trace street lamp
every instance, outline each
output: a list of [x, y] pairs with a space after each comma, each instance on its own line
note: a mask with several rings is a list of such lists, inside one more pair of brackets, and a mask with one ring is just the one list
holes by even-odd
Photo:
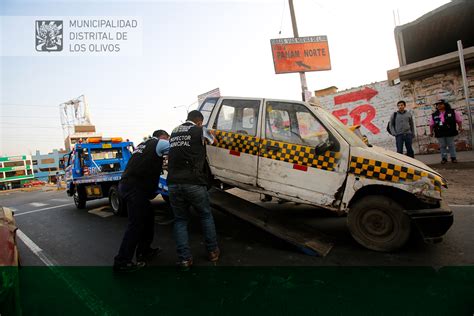
[[186, 107], [186, 112], [189, 113], [189, 109], [192, 105], [197, 103], [197, 101], [194, 101], [194, 102], [188, 105], [184, 105], [174, 106], [173, 109], [181, 108], [182, 107]]

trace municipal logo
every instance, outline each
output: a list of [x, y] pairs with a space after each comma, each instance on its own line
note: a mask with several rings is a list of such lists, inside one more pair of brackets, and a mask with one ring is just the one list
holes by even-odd
[[48, 51], [46, 52], [63, 51], [63, 21], [59, 20], [37, 20], [35, 23], [36, 34], [35, 41], [37, 51], [43, 52]]

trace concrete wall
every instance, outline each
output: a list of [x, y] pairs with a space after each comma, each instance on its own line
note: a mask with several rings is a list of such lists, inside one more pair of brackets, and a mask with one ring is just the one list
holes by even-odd
[[400, 85], [393, 86], [389, 86], [388, 81], [382, 81], [342, 91], [335, 94], [319, 98], [321, 105], [332, 112], [336, 116], [344, 123], [349, 126], [360, 124], [362, 133], [368, 136], [370, 143], [379, 146], [393, 150], [395, 147], [394, 137], [387, 133], [386, 128], [387, 123], [392, 113], [397, 109], [396, 104], [400, 97]]
[[[452, 70], [430, 76], [423, 79], [402, 81], [399, 85], [390, 86], [387, 81], [378, 82], [350, 89], [319, 98], [321, 105], [332, 112], [344, 123], [349, 126], [359, 124], [361, 125], [362, 133], [368, 136], [370, 143], [395, 151], [395, 144], [394, 137], [388, 134], [386, 130], [387, 123], [392, 113], [397, 110], [396, 104], [398, 100], [406, 100], [407, 108], [413, 113], [416, 127], [414, 146], [415, 153], [431, 153], [438, 152], [439, 148], [436, 139], [429, 137], [429, 119], [434, 110], [434, 102], [439, 98], [444, 98], [456, 109], [463, 114], [463, 127], [465, 131], [456, 138], [457, 150], [469, 150], [469, 133], [468, 114], [464, 99], [462, 78], [460, 70]], [[471, 100], [474, 95], [474, 67], [467, 69]]]
[[[428, 124], [431, 114], [434, 110], [433, 103], [439, 98], [443, 98], [449, 102], [453, 108], [462, 113], [464, 131], [456, 138], [456, 145], [458, 150], [466, 150], [470, 149], [469, 140], [469, 125], [468, 112], [463, 91], [463, 82], [460, 70], [451, 70], [433, 75], [422, 79], [402, 81], [400, 85], [401, 91], [401, 96], [408, 102], [413, 104], [417, 129], [417, 142], [418, 150], [423, 153], [430, 153], [437, 152], [439, 148], [436, 139], [429, 138], [429, 128]], [[474, 95], [474, 68], [470, 66], [467, 70], [468, 81], [471, 99]]]

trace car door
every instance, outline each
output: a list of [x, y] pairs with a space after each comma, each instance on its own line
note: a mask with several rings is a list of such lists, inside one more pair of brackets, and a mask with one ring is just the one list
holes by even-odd
[[258, 155], [260, 142], [258, 124], [258, 119], [260, 114], [263, 100], [261, 99], [223, 98], [219, 100], [216, 108], [217, 112], [213, 116], [213, 120], [208, 126], [215, 130], [215, 134], [217, 141], [217, 145], [207, 146], [207, 153], [212, 173], [218, 179], [230, 184], [255, 186], [257, 181], [257, 171]]
[[261, 130], [262, 137], [259, 156], [257, 185], [284, 198], [293, 199], [336, 208], [342, 197], [342, 188], [346, 177], [347, 161], [346, 157], [349, 150], [348, 146], [338, 134], [333, 132], [318, 119], [313, 111], [306, 104], [287, 101], [265, 100]]

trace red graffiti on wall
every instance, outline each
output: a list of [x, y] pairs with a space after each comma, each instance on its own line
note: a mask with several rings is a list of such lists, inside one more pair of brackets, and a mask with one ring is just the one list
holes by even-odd
[[332, 114], [336, 116], [343, 124], [347, 125], [350, 122], [346, 115], [349, 115], [352, 120], [352, 125], [360, 125], [366, 128], [374, 134], [380, 133], [380, 129], [375, 125], [372, 122], [376, 115], [376, 109], [372, 105], [368, 104], [364, 104], [356, 107], [349, 112], [348, 108], [339, 109], [332, 112]]
[[[376, 115], [376, 109], [372, 105], [368, 104], [365, 104], [357, 106], [349, 112], [349, 108], [344, 108], [332, 111], [332, 114], [336, 116], [343, 124], [347, 125], [349, 123], [348, 114], [352, 121], [352, 125], [360, 125], [366, 128], [374, 134], [380, 133], [380, 129], [375, 125], [372, 122]], [[334, 97], [335, 105], [344, 103], [353, 102], [360, 100], [365, 100], [369, 101], [373, 97], [379, 93], [375, 90], [367, 87], [362, 90], [357, 91]]]

